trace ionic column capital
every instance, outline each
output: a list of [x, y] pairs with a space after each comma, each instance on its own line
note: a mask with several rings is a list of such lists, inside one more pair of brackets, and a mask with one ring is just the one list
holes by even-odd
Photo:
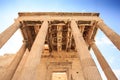
[[23, 40], [23, 43], [27, 43], [29, 41], [27, 40]]
[[101, 19], [102, 20], [98, 20], [97, 23], [97, 24], [102, 23], [105, 21]]
[[93, 40], [88, 40], [88, 43], [90, 46], [94, 44], [95, 42], [95, 40], [91, 39]]

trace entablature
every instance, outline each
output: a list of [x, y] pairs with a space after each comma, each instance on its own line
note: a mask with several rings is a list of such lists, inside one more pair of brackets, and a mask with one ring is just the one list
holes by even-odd
[[97, 31], [96, 23], [100, 18], [98, 13], [67, 13], [50, 13], [48, 16], [48, 13], [19, 13], [19, 17], [18, 19], [22, 24], [21, 30], [23, 35], [24, 39], [27, 40], [28, 44], [28, 48], [31, 49], [31, 47], [34, 41], [36, 36], [39, 31], [44, 20], [47, 20], [48, 22], [48, 29], [47, 36], [45, 41], [45, 45], [48, 45], [49, 49], [49, 51], [54, 51], [52, 50], [59, 51], [63, 51], [61, 50], [67, 51], [72, 50], [76, 50], [76, 47], [72, 33], [71, 26], [71, 20], [75, 20], [78, 27], [83, 36], [84, 40], [85, 40], [88, 47], [89, 47], [88, 41], [89, 39], [93, 39], [94, 40], [95, 35]]

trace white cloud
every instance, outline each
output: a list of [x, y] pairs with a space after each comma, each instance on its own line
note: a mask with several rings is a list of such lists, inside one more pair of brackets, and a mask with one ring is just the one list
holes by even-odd
[[109, 62], [110, 64], [114, 64], [115, 62], [116, 56], [112, 55], [114, 56], [112, 56], [109, 58]]
[[105, 36], [101, 36], [103, 37], [97, 37], [96, 40], [96, 44], [101, 45], [112, 45], [112, 42]]
[[86, 12], [86, 10], [84, 9], [82, 9], [81, 12]]
[[7, 54], [11, 53], [9, 54], [13, 53], [12, 54], [17, 52], [20, 48], [22, 44], [22, 40], [23, 40], [22, 36], [20, 32], [20, 30], [17, 30], [14, 35], [10, 38], [0, 50], [0, 55], [3, 55], [7, 53]]
[[120, 80], [120, 69], [115, 69], [113, 70], [116, 75], [118, 79], [119, 80]]

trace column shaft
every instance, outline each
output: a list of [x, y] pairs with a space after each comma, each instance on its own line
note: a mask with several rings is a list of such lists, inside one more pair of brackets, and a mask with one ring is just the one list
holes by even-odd
[[89, 52], [85, 42], [81, 33], [80, 32], [76, 23], [73, 19], [71, 22], [72, 35], [73, 34], [76, 46], [78, 54], [79, 54], [80, 59], [82, 67], [83, 72], [85, 79], [86, 80], [101, 80], [101, 77], [93, 60]]
[[19, 21], [15, 21], [14, 24], [13, 24], [0, 34], [0, 48], [5, 44], [16, 31], [21, 25]]
[[21, 74], [19, 78], [19, 80], [37, 80], [35, 79], [36, 75], [36, 71], [37, 67], [40, 63], [41, 56], [43, 49], [44, 44], [47, 33], [48, 27], [48, 22], [46, 21], [44, 21], [39, 31], [33, 44], [31, 50], [27, 59], [25, 65], [22, 70]]
[[99, 50], [94, 42], [93, 43], [92, 41], [91, 46], [93, 50], [95, 55], [96, 55], [97, 59], [99, 62], [108, 80], [117, 80], [117, 78], [108, 64], [104, 58]]
[[26, 61], [29, 54], [29, 50], [27, 48], [23, 56], [23, 57], [20, 62], [19, 65], [16, 70], [12, 79], [13, 80], [18, 80], [18, 79], [21, 74], [22, 69], [25, 64]]
[[103, 21], [99, 21], [97, 25], [98, 25], [98, 26], [104, 33], [112, 42], [120, 51], [120, 36], [111, 29], [105, 24], [104, 23]]
[[11, 80], [20, 62], [24, 53], [26, 49], [26, 43], [23, 43], [22, 47], [20, 49], [15, 56], [15, 57], [12, 61], [11, 63], [6, 70], [5, 74], [3, 74], [3, 75], [0, 79], [1, 80]]

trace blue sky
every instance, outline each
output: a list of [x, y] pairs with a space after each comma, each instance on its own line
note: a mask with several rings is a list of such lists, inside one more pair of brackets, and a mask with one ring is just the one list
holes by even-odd
[[[105, 23], [117, 33], [120, 35], [120, 26], [119, 28], [120, 20], [120, 1], [118, 0], [0, 0], [0, 11], [1, 9], [0, 16], [0, 33], [3, 31], [13, 23], [15, 18], [17, 18], [18, 14], [18, 12], [96, 12], [100, 13], [100, 17], [104, 20]], [[98, 31], [96, 39], [96, 43], [105, 58], [108, 62], [115, 73], [120, 80], [120, 51], [115, 47], [114, 46], [104, 34], [99, 30]], [[0, 50], [0, 55], [3, 55], [3, 53], [13, 53], [17, 52], [20, 47], [22, 43], [22, 37], [19, 30], [15, 33], [15, 34]], [[95, 56], [92, 53], [93, 57]], [[104, 75], [103, 76], [104, 78]]]

